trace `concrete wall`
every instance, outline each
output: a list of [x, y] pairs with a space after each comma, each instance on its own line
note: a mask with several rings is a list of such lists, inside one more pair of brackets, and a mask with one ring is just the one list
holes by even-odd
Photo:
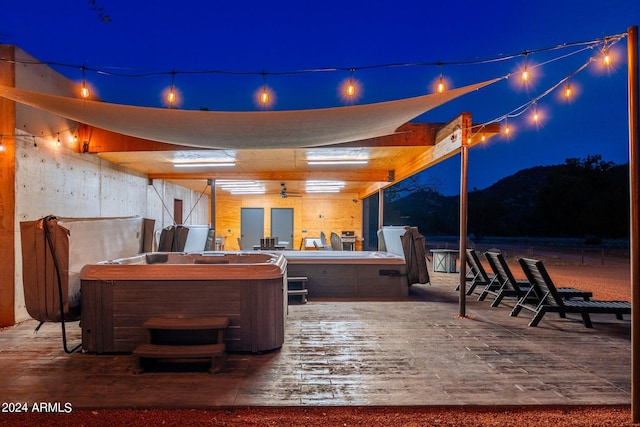
[[[209, 216], [209, 197], [203, 196], [198, 203], [199, 194], [178, 185], [156, 180], [151, 187], [146, 176], [100, 159], [90, 154], [80, 154], [79, 143], [76, 139], [78, 124], [70, 120], [20, 104], [15, 103], [15, 158], [2, 160], [9, 165], [15, 165], [15, 191], [14, 240], [15, 268], [14, 281], [15, 297], [0, 294], [3, 303], [10, 303], [4, 298], [13, 298], [16, 322], [28, 319], [24, 301], [19, 223], [51, 215], [62, 217], [105, 217], [137, 215], [155, 219], [157, 232], [172, 223], [173, 198], [183, 200], [183, 217], [186, 224], [207, 225]], [[66, 96], [79, 96], [79, 82], [71, 81], [46, 65], [38, 64], [34, 57], [15, 47], [15, 87]]]
[[115, 165], [88, 154], [79, 154], [66, 144], [57, 145], [57, 138], [36, 138], [24, 132], [17, 132], [16, 143], [16, 183], [15, 252], [16, 256], [15, 301], [16, 323], [29, 318], [25, 308], [22, 278], [22, 267], [19, 222], [33, 220], [52, 214], [61, 217], [105, 217], [137, 215], [155, 219], [158, 232], [164, 227], [172, 224], [172, 212], [165, 211], [163, 204], [172, 210], [174, 198], [183, 200], [183, 218], [187, 218], [189, 211], [194, 208], [192, 213], [185, 223], [190, 224], [208, 224], [209, 197], [203, 196], [197, 204], [199, 194], [178, 185], [157, 180], [150, 185], [145, 175]]

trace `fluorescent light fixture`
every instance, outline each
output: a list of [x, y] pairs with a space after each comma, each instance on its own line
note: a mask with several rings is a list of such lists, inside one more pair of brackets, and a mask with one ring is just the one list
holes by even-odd
[[342, 187], [346, 186], [344, 181], [334, 180], [307, 180], [306, 182], [306, 186], [337, 186]]
[[307, 161], [308, 165], [363, 165], [369, 162], [366, 160], [315, 160], [311, 161]]
[[310, 180], [306, 182], [305, 191], [308, 193], [335, 193], [340, 191], [345, 185], [345, 181], [315, 180]]
[[207, 163], [177, 163], [173, 165], [176, 168], [190, 168], [211, 167], [231, 167], [235, 166], [235, 162], [209, 162]]
[[265, 190], [263, 189], [259, 189], [255, 188], [257, 189], [234, 189], [229, 192], [233, 195], [250, 195], [265, 194]]
[[236, 180], [223, 179], [219, 180], [216, 180], [216, 187], [229, 192], [233, 195], [242, 195], [261, 194], [265, 194], [265, 184], [259, 181], [245, 180]]
[[226, 183], [218, 186], [221, 188], [227, 190], [234, 189], [255, 188], [263, 188], [264, 186], [265, 185], [255, 182], [248, 182], [244, 183]]
[[319, 188], [307, 188], [304, 190], [308, 193], [336, 193], [340, 192], [340, 188], [334, 187], [327, 187], [323, 188], [317, 187]]

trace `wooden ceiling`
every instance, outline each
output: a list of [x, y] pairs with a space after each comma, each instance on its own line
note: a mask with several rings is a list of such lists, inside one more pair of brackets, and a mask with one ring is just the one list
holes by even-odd
[[[359, 198], [363, 198], [431, 166], [457, 153], [460, 149], [438, 154], [437, 144], [451, 136], [455, 127], [466, 129], [470, 128], [470, 114], [465, 113], [447, 124], [408, 123], [400, 127], [394, 135], [317, 148], [218, 150], [204, 149], [173, 145], [131, 137], [83, 125], [80, 140], [88, 142], [80, 149], [86, 153], [92, 153], [105, 160], [145, 174], [151, 179], [167, 180], [197, 191], [203, 191], [209, 180], [235, 179], [240, 180], [257, 180], [263, 183], [267, 193], [278, 194], [284, 183], [289, 194], [304, 193], [307, 180], [337, 180], [344, 181], [342, 192], [357, 193]], [[499, 132], [499, 124], [483, 128], [482, 135], [463, 131], [462, 136], [472, 145], [479, 143]], [[366, 160], [366, 164], [310, 165], [309, 160]], [[175, 167], [177, 163], [201, 163], [222, 161], [235, 164], [233, 166], [219, 167], [204, 166], [184, 168]]]

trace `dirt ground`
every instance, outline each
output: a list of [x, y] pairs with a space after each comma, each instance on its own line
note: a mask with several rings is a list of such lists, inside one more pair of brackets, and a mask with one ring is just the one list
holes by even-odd
[[469, 427], [492, 426], [508, 427], [551, 426], [557, 427], [565, 426], [595, 427], [640, 425], [630, 423], [630, 407], [541, 407], [535, 406], [504, 408], [468, 407], [385, 407], [261, 408], [202, 410], [81, 410], [68, 414], [32, 414], [27, 418], [22, 414], [1, 414], [0, 425], [28, 427], [54, 426], [101, 427], [127, 426], [134, 427], [161, 426], [281, 426], [293, 427], [312, 426], [340, 427], [357, 426], [408, 426], [459, 426]]
[[[599, 406], [549, 407], [537, 406], [515, 407], [312, 407], [276, 408], [245, 408], [202, 410], [172, 410], [168, 409], [146, 410], [77, 410], [70, 414], [30, 414], [29, 418], [21, 414], [0, 414], [0, 425], [15, 426], [122, 426], [304, 426], [515, 426], [519, 427], [540, 426], [574, 426], [591, 427], [640, 425], [631, 423], [631, 410], [629, 406]], [[593, 292], [594, 299], [631, 301], [629, 262], [623, 259], [581, 259], [548, 254], [536, 257], [543, 260], [556, 286], [569, 286]], [[506, 257], [515, 275], [520, 270], [516, 263], [516, 253]]]

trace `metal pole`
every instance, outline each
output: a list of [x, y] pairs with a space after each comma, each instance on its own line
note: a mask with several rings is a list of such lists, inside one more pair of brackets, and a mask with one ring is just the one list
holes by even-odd
[[[378, 228], [380, 231], [383, 227], [384, 221], [384, 190], [385, 189], [381, 188], [378, 191], [379, 198], [378, 211]], [[378, 250], [382, 249], [381, 248], [380, 245], [380, 241], [378, 241]]]
[[[210, 202], [210, 228], [214, 230], [215, 234], [218, 234], [218, 230], [216, 228], [216, 183], [215, 179], [209, 179], [210, 191], [211, 191]], [[214, 240], [215, 242], [215, 235]]]
[[460, 220], [459, 250], [460, 265], [459, 278], [459, 317], [466, 317], [466, 247], [467, 225], [467, 180], [468, 158], [468, 145], [464, 134], [461, 143], [461, 169], [460, 192]]
[[640, 343], [640, 252], [639, 190], [640, 166], [639, 160], [640, 152], [638, 128], [639, 120], [638, 95], [638, 26], [633, 26], [628, 28], [628, 95], [629, 129], [630, 208], [630, 273], [632, 302], [631, 343], [632, 352], [631, 393], [632, 423], [640, 423], [640, 351], [638, 347]]

